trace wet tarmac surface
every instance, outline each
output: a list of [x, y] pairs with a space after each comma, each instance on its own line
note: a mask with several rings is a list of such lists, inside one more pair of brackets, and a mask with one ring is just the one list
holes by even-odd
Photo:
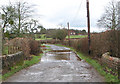
[[46, 45], [51, 47], [49, 48], [53, 51], [45, 51], [45, 48], [43, 48], [44, 52], [44, 55], [42, 57], [40, 62], [39, 63], [27, 68], [22, 70], [19, 72], [18, 72], [6, 80], [5, 82], [104, 82], [104, 78], [101, 76], [99, 74], [94, 68], [83, 60], [80, 59], [76, 56], [78, 55], [69, 49], [70, 48], [56, 46], [54, 45], [48, 45], [48, 44]]

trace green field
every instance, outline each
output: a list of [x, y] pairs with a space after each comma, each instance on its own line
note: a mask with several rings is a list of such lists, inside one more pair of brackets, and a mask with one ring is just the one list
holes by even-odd
[[[83, 38], [87, 37], [87, 35], [70, 35], [70, 38]], [[65, 37], [68, 38], [68, 36]]]
[[[45, 35], [47, 34], [41, 34], [43, 35], [38, 35], [42, 38], [37, 38], [37, 36], [35, 36], [36, 39], [34, 40], [48, 40], [53, 38], [46, 38]], [[83, 38], [87, 37], [87, 35], [70, 35], [70, 38]], [[65, 37], [68, 38], [68, 36]]]
[[45, 34], [41, 34], [43, 35], [38, 35], [42, 38], [37, 38], [37, 35], [36, 37], [35, 35], [36, 39], [34, 40], [44, 40], [51, 39], [53, 38], [48, 38], [44, 37], [47, 35]]

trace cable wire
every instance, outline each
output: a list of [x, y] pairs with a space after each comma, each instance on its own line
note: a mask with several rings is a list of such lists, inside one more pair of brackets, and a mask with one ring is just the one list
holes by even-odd
[[78, 15], [81, 8], [81, 6], [83, 2], [83, 0], [81, 0], [81, 2], [77, 11], [74, 17], [71, 22], [72, 23], [75, 21]]

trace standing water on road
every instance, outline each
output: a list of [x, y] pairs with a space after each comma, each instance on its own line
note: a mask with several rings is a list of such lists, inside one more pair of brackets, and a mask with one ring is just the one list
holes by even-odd
[[41, 62], [45, 62], [52, 61], [50, 62], [56, 61], [69, 60], [79, 60], [81, 59], [77, 57], [76, 53], [75, 53], [68, 48], [62, 47], [58, 47], [54, 45], [48, 45], [46, 46], [50, 46], [51, 51], [48, 52], [44, 51], [44, 54], [41, 59]]
[[104, 78], [101, 76], [99, 74], [94, 68], [83, 60], [80, 59], [76, 56], [78, 55], [69, 49], [70, 48], [56, 46], [54, 45], [47, 44], [44, 46], [50, 46], [49, 49], [49, 51], [47, 51], [48, 47], [44, 47], [42, 48], [44, 53], [42, 57], [40, 62], [39, 63], [32, 66], [28, 68], [24, 69], [17, 73], [12, 76], [5, 81], [6, 82], [104, 82]]

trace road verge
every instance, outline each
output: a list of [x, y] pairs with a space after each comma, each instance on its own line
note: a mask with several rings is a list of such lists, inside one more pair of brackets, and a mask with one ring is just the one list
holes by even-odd
[[11, 76], [17, 72], [18, 72], [23, 69], [31, 66], [34, 64], [38, 63], [39, 62], [41, 57], [43, 54], [38, 55], [40, 56], [32, 56], [34, 57], [30, 60], [25, 60], [23, 65], [19, 65], [16, 67], [17, 66], [11, 67], [11, 71], [9, 71], [9, 72], [5, 74], [1, 77], [3, 81], [7, 79], [7, 78]]

